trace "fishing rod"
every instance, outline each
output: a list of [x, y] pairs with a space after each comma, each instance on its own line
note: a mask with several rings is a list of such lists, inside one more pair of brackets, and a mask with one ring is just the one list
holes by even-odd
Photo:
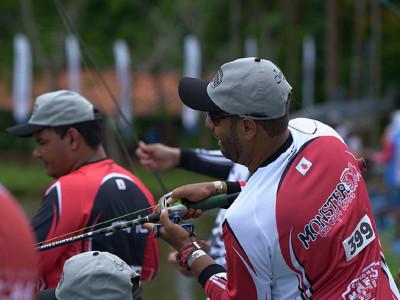
[[[182, 200], [182, 204], [175, 204], [169, 205], [166, 203], [171, 194], [169, 193], [164, 195], [160, 201], [160, 210], [165, 208], [168, 210], [170, 219], [175, 223], [179, 223], [180, 219], [186, 214], [189, 208], [200, 209], [204, 211], [210, 210], [216, 208], [225, 208], [230, 206], [240, 193], [230, 194], [231, 195], [223, 194], [210, 197], [194, 203], [184, 199]], [[36, 250], [40, 252], [75, 242], [86, 239], [118, 231], [138, 225], [141, 225], [145, 223], [157, 223], [160, 219], [160, 213], [152, 213], [150, 215], [129, 221], [115, 225], [110, 226], [68, 238], [37, 247]]]

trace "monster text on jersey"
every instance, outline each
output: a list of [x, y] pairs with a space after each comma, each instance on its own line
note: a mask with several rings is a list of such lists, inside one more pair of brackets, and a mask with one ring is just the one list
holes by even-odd
[[304, 227], [304, 233], [299, 233], [298, 237], [306, 249], [308, 249], [310, 240], [315, 241], [318, 235], [324, 237], [328, 234], [330, 230], [338, 221], [341, 222], [340, 217], [354, 198], [354, 192], [358, 186], [358, 184], [361, 175], [357, 170], [355, 166], [349, 163], [347, 168], [345, 168], [340, 177], [340, 183], [337, 184], [334, 190], [320, 209], [318, 214]]

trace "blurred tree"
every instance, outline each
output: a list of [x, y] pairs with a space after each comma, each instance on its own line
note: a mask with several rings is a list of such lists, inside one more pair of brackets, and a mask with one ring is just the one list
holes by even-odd
[[339, 90], [339, 78], [340, 56], [341, 47], [340, 46], [340, 36], [338, 14], [339, 6], [340, 2], [336, 0], [326, 0], [326, 24], [325, 47], [325, 74], [326, 96], [326, 100], [334, 99], [338, 96]]
[[[60, 21], [60, 17], [54, 6], [46, 6], [32, 5], [32, 0], [20, 0], [19, 3], [21, 11], [21, 17], [27, 34], [31, 42], [36, 65], [40, 71], [49, 72], [50, 85], [48, 89], [58, 89], [57, 82], [58, 73], [65, 67], [65, 53], [64, 49], [65, 41], [65, 33], [64, 24]], [[83, 5], [86, 1], [70, 0], [66, 9], [67, 12], [70, 17], [72, 22], [76, 22], [78, 18]]]
[[355, 2], [354, 18], [354, 22], [352, 42], [351, 72], [350, 83], [350, 99], [357, 99], [361, 97], [361, 78], [362, 64], [363, 44], [365, 39], [366, 23], [366, 0], [359, 0]]
[[284, 52], [284, 56], [285, 76], [289, 82], [294, 83], [301, 82], [301, 76], [300, 72], [301, 68], [301, 46], [302, 38], [299, 34], [299, 28], [298, 1], [285, 0], [280, 2], [281, 4], [280, 9], [285, 17], [284, 21], [287, 25], [285, 29], [284, 39], [283, 42], [285, 46], [282, 48]]
[[371, 18], [371, 60], [370, 81], [371, 92], [370, 96], [373, 98], [381, 98], [381, 40], [382, 31], [381, 16], [381, 6], [379, 0], [370, 0]]
[[[68, 16], [100, 67], [110, 67], [113, 63], [112, 42], [119, 38], [124, 39], [130, 46], [133, 69], [158, 72], [167, 70], [181, 73], [183, 61], [182, 57], [183, 39], [189, 33], [195, 34], [200, 39], [203, 55], [203, 74], [210, 77], [220, 64], [244, 55], [243, 47], [245, 38], [249, 35], [257, 37], [260, 56], [276, 61], [294, 86], [294, 99], [301, 95], [299, 83], [301, 78], [301, 40], [306, 35], [311, 35], [315, 38], [317, 50], [316, 79], [316, 98], [317, 104], [335, 96], [342, 87], [349, 90], [353, 99], [358, 97], [365, 81], [361, 74], [375, 77], [366, 86], [373, 82], [374, 95], [378, 96], [392, 83], [400, 84], [400, 78], [395, 61], [400, 61], [400, 18], [396, 11], [399, 1], [359, 0], [330, 0], [325, 2], [317, 0], [280, 1], [240, 0], [212, 0], [196, 1], [184, 0], [168, 1], [156, 0], [146, 1], [136, 0], [114, 1], [86, 0], [34, 0], [1, 0], [0, 7], [0, 75], [5, 80], [11, 81], [12, 55], [12, 36], [19, 31], [28, 35], [34, 52], [34, 65], [36, 72], [46, 71], [51, 74], [51, 89], [56, 85], [57, 73], [65, 67], [64, 39], [68, 31], [56, 7], [55, 2], [62, 3]], [[366, 70], [366, 53], [369, 40], [374, 47], [369, 54], [373, 57], [371, 68]]]

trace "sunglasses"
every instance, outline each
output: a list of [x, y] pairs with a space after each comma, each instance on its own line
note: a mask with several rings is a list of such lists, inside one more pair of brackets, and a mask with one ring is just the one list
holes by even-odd
[[215, 122], [218, 120], [219, 120], [231, 117], [237, 115], [227, 113], [221, 114], [214, 114], [209, 112], [206, 113], [207, 118], [211, 123], [214, 128], [216, 126]]

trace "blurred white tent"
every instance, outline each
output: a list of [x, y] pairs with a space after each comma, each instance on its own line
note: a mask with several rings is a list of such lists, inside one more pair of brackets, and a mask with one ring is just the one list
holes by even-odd
[[246, 37], [244, 47], [245, 56], [248, 57], [258, 57], [258, 45], [256, 37], [252, 35]]
[[13, 116], [17, 124], [27, 122], [30, 112], [32, 92], [32, 66], [31, 47], [29, 41], [25, 35], [21, 34], [17, 34], [14, 38], [14, 61], [13, 84]]
[[303, 40], [303, 47], [302, 51], [303, 65], [302, 88], [302, 102], [304, 107], [308, 108], [314, 106], [315, 90], [315, 71], [316, 51], [315, 42], [313, 36], [307, 35]]
[[[197, 38], [193, 35], [187, 35], [184, 41], [184, 67], [183, 76], [188, 77], [201, 78], [201, 53], [200, 44]], [[193, 134], [197, 132], [198, 128], [199, 115], [199, 111], [196, 111], [186, 106], [183, 106], [182, 117], [182, 122], [184, 127], [189, 133]]]
[[68, 80], [69, 90], [74, 91], [80, 94], [80, 54], [79, 45], [77, 40], [75, 36], [70, 34], [71, 35], [67, 35], [65, 43], [66, 52], [66, 56], [68, 75]]
[[[117, 79], [119, 90], [119, 105], [120, 109], [119, 120], [119, 125], [122, 133], [130, 132], [130, 125], [132, 121], [133, 115], [132, 110], [131, 87], [131, 63], [129, 47], [125, 41], [121, 39], [119, 39], [114, 42], [113, 47], [114, 56]], [[120, 115], [123, 114], [123, 117]]]

